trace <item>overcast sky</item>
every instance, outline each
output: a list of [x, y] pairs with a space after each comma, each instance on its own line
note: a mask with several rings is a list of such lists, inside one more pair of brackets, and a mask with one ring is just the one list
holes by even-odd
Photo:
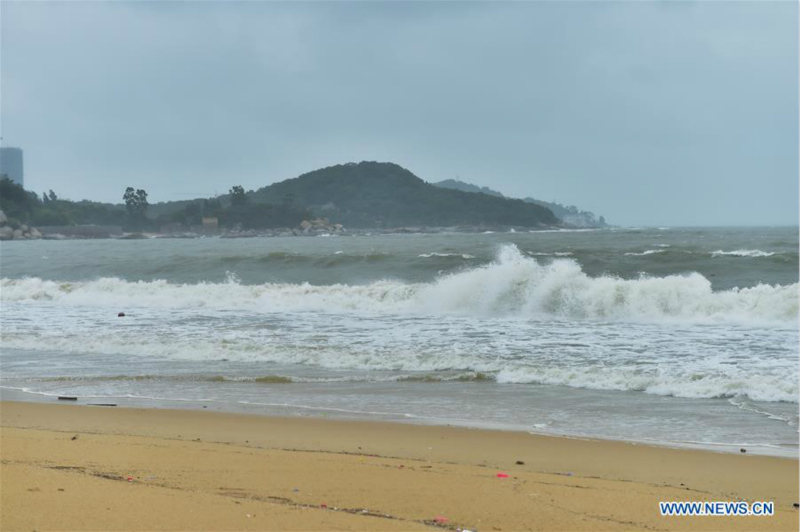
[[52, 188], [62, 197], [120, 202], [125, 186], [146, 188], [152, 201], [186, 199], [226, 192], [234, 184], [253, 189], [325, 166], [359, 160], [393, 161], [429, 182], [456, 177], [506, 193], [577, 205], [622, 225], [709, 225], [796, 224], [798, 219], [798, 4], [794, 2], [601, 2], [459, 3], [99, 2], [31, 3], [2, 1], [1, 130], [5, 146], [20, 146], [25, 154], [26, 187], [39, 192]]

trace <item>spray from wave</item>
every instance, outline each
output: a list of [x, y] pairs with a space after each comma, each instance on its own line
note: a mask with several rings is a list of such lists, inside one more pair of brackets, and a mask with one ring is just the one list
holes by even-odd
[[622, 279], [610, 276], [589, 277], [574, 260], [558, 260], [544, 265], [524, 255], [513, 245], [504, 245], [499, 251], [495, 261], [487, 265], [445, 276], [431, 283], [408, 284], [389, 280], [363, 285], [344, 285], [276, 284], [243, 285], [232, 276], [224, 283], [175, 284], [164, 281], [128, 281], [116, 278], [104, 278], [93, 281], [66, 283], [35, 278], [3, 279], [0, 283], [0, 300], [4, 302], [28, 302], [43, 301], [71, 306], [245, 309], [260, 312], [294, 311], [435, 314], [456, 314], [521, 317], [551, 316], [570, 319], [657, 320], [671, 318], [699, 321], [712, 320], [795, 322], [798, 317], [798, 285], [760, 285], [750, 288], [714, 292], [708, 279], [697, 273], [659, 277], [643, 276], [637, 279]]

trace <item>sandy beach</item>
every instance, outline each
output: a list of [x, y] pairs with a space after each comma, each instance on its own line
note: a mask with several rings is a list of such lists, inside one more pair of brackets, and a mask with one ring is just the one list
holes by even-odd
[[[2, 452], [0, 526], [4, 530], [417, 530], [428, 528], [487, 530], [797, 530], [798, 462], [790, 459], [662, 448], [618, 442], [582, 440], [460, 428], [224, 414], [215, 412], [117, 408], [4, 402], [0, 407]], [[658, 501], [705, 501], [709, 500], [775, 501], [774, 517], [661, 517], [658, 510]]]

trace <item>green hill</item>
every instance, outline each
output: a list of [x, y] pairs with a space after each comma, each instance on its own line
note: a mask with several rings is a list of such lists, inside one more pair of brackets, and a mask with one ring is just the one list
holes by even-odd
[[[608, 226], [603, 216], [597, 217], [591, 212], [581, 210], [574, 206], [565, 206], [559, 203], [542, 201], [529, 197], [527, 197], [522, 200], [528, 203], [536, 204], [549, 209], [559, 220], [567, 224], [578, 227], [606, 227]], [[494, 196], [505, 197], [502, 193], [484, 186], [480, 187], [476, 185], [452, 179], [449, 179], [432, 184], [435, 186], [443, 188], [475, 193], [480, 193]]]
[[440, 227], [463, 226], [510, 226], [533, 227], [559, 225], [559, 221], [548, 208], [518, 200], [441, 188], [427, 183], [409, 171], [393, 163], [362, 162], [332, 166], [307, 173], [298, 177], [273, 184], [248, 194], [249, 202], [291, 205], [311, 210], [315, 215], [327, 217], [332, 223], [341, 223], [348, 227], [386, 227], [421, 226]]
[[505, 197], [503, 194], [488, 187], [480, 187], [476, 185], [453, 179], [447, 179], [432, 184], [437, 187], [463, 191], [464, 192], [481, 193], [493, 196], [501, 197]]

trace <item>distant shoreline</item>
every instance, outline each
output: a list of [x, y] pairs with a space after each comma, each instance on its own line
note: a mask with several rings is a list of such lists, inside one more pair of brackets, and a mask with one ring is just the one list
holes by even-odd
[[375, 228], [366, 229], [362, 228], [350, 229], [339, 231], [325, 231], [305, 232], [301, 230], [284, 228], [261, 230], [226, 231], [224, 230], [211, 234], [198, 233], [189, 231], [183, 232], [123, 232], [116, 234], [105, 232], [98, 232], [95, 226], [87, 226], [86, 232], [81, 233], [81, 226], [77, 226], [71, 234], [53, 232], [41, 227], [42, 237], [14, 239], [14, 241], [37, 240], [98, 240], [102, 239], [123, 240], [163, 239], [232, 238], [315, 237], [335, 237], [411, 234], [476, 234], [556, 232], [581, 232], [617, 229], [616, 227], [590, 228], [548, 226], [538, 227], [516, 227], [500, 226], [419, 227]]

